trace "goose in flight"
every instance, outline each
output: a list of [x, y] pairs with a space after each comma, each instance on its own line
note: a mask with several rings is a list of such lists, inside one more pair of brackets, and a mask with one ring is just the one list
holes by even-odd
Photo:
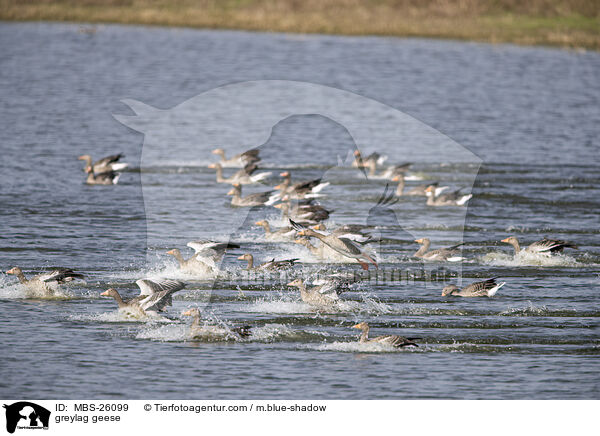
[[128, 167], [130, 165], [127, 163], [117, 162], [124, 156], [121, 152], [119, 154], [108, 156], [101, 159], [97, 161], [92, 164], [92, 159], [90, 155], [83, 155], [78, 157], [78, 160], [82, 160], [85, 161], [85, 167], [86, 173], [88, 167], [92, 168], [93, 172], [97, 174], [102, 173], [109, 172], [113, 171], [114, 172], [122, 170]]
[[219, 164], [224, 167], [233, 167], [242, 168], [249, 164], [256, 163], [261, 160], [259, 156], [259, 149], [252, 149], [236, 155], [229, 159], [226, 158], [224, 149], [218, 148], [212, 150], [212, 154], [218, 155], [221, 159]]
[[571, 248], [575, 249], [579, 248], [575, 244], [561, 240], [544, 238], [541, 240], [534, 242], [524, 249], [520, 249], [519, 240], [515, 237], [509, 237], [502, 240], [501, 242], [509, 244], [513, 246], [515, 251], [515, 255], [519, 254], [521, 250], [529, 253], [544, 254], [549, 255], [562, 252], [564, 248]]
[[168, 306], [172, 304], [172, 294], [184, 288], [185, 284], [179, 280], [161, 279], [157, 280], [141, 279], [135, 282], [140, 290], [140, 294], [132, 299], [124, 300], [121, 296], [118, 291], [113, 288], [108, 289], [99, 295], [111, 297], [116, 300], [119, 310], [135, 318], [142, 318], [153, 315], [156, 316], [158, 312], [162, 312]]
[[414, 241], [421, 245], [420, 249], [412, 256], [419, 258], [430, 261], [447, 261], [452, 262], [461, 261], [465, 258], [456, 255], [460, 252], [457, 248], [463, 245], [464, 243], [457, 244], [450, 247], [444, 248], [428, 251], [430, 246], [430, 240], [427, 238], [422, 238]]
[[443, 288], [442, 292], [442, 296], [478, 297], [493, 297], [501, 287], [505, 285], [505, 282], [500, 283], [496, 283], [497, 277], [483, 281], [475, 282], [466, 286], [463, 289], [459, 288], [455, 285], [449, 285]]
[[50, 297], [54, 296], [60, 284], [64, 284], [75, 279], [82, 279], [84, 278], [83, 274], [77, 273], [68, 268], [60, 268], [54, 269], [48, 272], [37, 275], [27, 280], [20, 267], [14, 267], [7, 271], [6, 274], [15, 275], [20, 283], [26, 288], [28, 297], [32, 298], [37, 297]]
[[418, 345], [413, 341], [421, 338], [406, 338], [401, 336], [395, 335], [388, 335], [378, 336], [374, 338], [369, 338], [368, 336], [370, 328], [367, 322], [362, 322], [352, 326], [352, 328], [363, 330], [359, 338], [359, 343], [376, 343], [388, 345], [398, 348], [408, 346], [413, 346], [418, 347]]

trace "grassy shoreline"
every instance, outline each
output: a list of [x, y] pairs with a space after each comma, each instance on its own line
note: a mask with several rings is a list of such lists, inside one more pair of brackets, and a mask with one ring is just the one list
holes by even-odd
[[352, 35], [367, 35], [440, 38], [497, 43], [509, 43], [600, 50], [600, 7], [597, 0], [529, 0], [525, 6], [516, 0], [421, 0], [417, 2], [406, 0], [281, 0], [272, 2], [265, 0], [181, 0], [175, 5], [166, 0], [0, 0], [0, 21], [53, 21], [155, 25], [200, 28]]

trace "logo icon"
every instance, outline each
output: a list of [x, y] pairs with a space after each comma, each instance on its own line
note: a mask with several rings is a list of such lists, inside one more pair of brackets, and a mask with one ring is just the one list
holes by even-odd
[[43, 407], [31, 402], [22, 401], [7, 405], [2, 405], [6, 410], [6, 428], [9, 433], [14, 433], [17, 428], [22, 429], [48, 429], [50, 416], [51, 412]]

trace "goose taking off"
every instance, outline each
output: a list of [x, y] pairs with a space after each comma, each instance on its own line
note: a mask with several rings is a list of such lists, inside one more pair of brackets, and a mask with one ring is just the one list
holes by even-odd
[[31, 279], [27, 279], [22, 271], [19, 267], [14, 267], [6, 272], [6, 274], [15, 275], [21, 284], [25, 286], [29, 297], [35, 297], [54, 296], [59, 284], [63, 284], [71, 281], [75, 279], [82, 279], [84, 278], [83, 274], [77, 273], [71, 269], [65, 268], [60, 268], [52, 270], [49, 272], [40, 274], [33, 277]]
[[101, 159], [92, 164], [92, 159], [90, 155], [83, 155], [78, 157], [78, 160], [84, 160], [86, 165], [85, 165], [84, 169], [87, 173], [87, 168], [90, 167], [92, 168], [93, 172], [97, 174], [107, 172], [114, 171], [114, 172], [122, 170], [128, 167], [130, 165], [128, 163], [124, 163], [118, 162], [124, 156], [121, 152], [119, 154], [108, 156]]
[[86, 184], [91, 185], [116, 185], [120, 177], [120, 173], [117, 173], [111, 170], [105, 172], [95, 173], [91, 166], [86, 167], [86, 172], [88, 175], [86, 180]]
[[231, 328], [231, 329], [220, 326], [208, 325], [203, 325], [201, 322], [201, 316], [199, 308], [192, 308], [182, 313], [182, 315], [192, 317], [192, 322], [190, 326], [190, 330], [188, 335], [190, 339], [217, 340], [238, 340], [251, 336], [251, 326], [243, 326]]
[[295, 229], [299, 230], [298, 236], [306, 236], [316, 238], [340, 254], [348, 258], [356, 259], [364, 270], [368, 270], [369, 266], [366, 262], [371, 262], [377, 269], [378, 267], [377, 263], [369, 256], [354, 242], [346, 238], [336, 236], [332, 234], [328, 235], [324, 235], [309, 228], [304, 228], [290, 219], [290, 223]]
[[186, 244], [190, 248], [194, 249], [195, 253], [194, 257], [200, 261], [208, 265], [215, 270], [218, 270], [218, 266], [227, 250], [240, 248], [240, 246], [236, 244], [227, 242], [216, 242], [208, 240], [198, 240], [196, 241], [191, 241]]
[[420, 248], [413, 256], [414, 257], [421, 258], [425, 260], [432, 261], [447, 261], [452, 262], [461, 261], [465, 258], [456, 255], [460, 252], [456, 249], [464, 244], [464, 243], [457, 244], [450, 247], [444, 248], [428, 251], [430, 246], [430, 240], [427, 238], [421, 238], [414, 241], [422, 245]]
[[220, 163], [212, 163], [208, 167], [216, 170], [216, 180], [218, 183], [237, 184], [245, 185], [246, 184], [255, 184], [269, 177], [273, 173], [269, 172], [264, 172], [253, 174], [257, 171], [257, 166], [255, 163], [251, 163], [239, 170], [232, 176], [228, 178], [223, 178], [223, 169]]
[[380, 336], [373, 338], [368, 338], [370, 327], [365, 321], [360, 323], [352, 326], [352, 328], [363, 330], [359, 338], [359, 343], [378, 343], [392, 346], [398, 348], [408, 346], [413, 346], [418, 347], [418, 345], [413, 341], [421, 338], [405, 338], [401, 336], [395, 335], [386, 335]]
[[[576, 245], [566, 241], [553, 239], [544, 238], [531, 244], [526, 248], [522, 250], [529, 253], [550, 255], [556, 253], [561, 253], [564, 248], [569, 248], [578, 249]], [[513, 246], [515, 251], [515, 255], [519, 254], [521, 250], [518, 239], [515, 237], [509, 237], [500, 241], [509, 244]]]
[[405, 178], [403, 174], [395, 176], [391, 180], [399, 183], [398, 184], [395, 194], [397, 196], [427, 196], [427, 189], [432, 186], [434, 189], [433, 193], [435, 197], [441, 195], [444, 190], [448, 189], [448, 186], [438, 187], [438, 182], [434, 182], [426, 184], [419, 185], [411, 188], [405, 191]]
[[232, 196], [231, 205], [238, 207], [249, 207], [271, 205], [279, 200], [279, 194], [272, 191], [263, 192], [261, 193], [251, 194], [245, 197], [241, 197], [241, 184], [233, 184], [233, 188], [226, 194]]
[[329, 182], [322, 182], [320, 178], [308, 181], [298, 182], [292, 185], [291, 182], [291, 175], [289, 171], [280, 173], [280, 176], [284, 178], [282, 183], [273, 188], [280, 190], [282, 195], [286, 195], [291, 199], [315, 198], [320, 196], [319, 192], [330, 184]]
[[443, 288], [442, 292], [442, 296], [478, 297], [493, 297], [501, 287], [505, 285], [505, 281], [499, 284], [495, 281], [498, 277], [482, 281], [473, 283], [461, 289], [454, 285], [449, 285]]
[[461, 189], [455, 191], [451, 193], [436, 195], [436, 189], [434, 186], [430, 186], [425, 189], [425, 191], [427, 198], [427, 205], [432, 206], [464, 206], [468, 200], [472, 198], [472, 194], [460, 194]]
[[219, 163], [224, 167], [231, 167], [242, 168], [249, 164], [256, 163], [261, 160], [259, 156], [259, 149], [252, 149], [242, 153], [236, 155], [229, 159], [226, 159], [225, 152], [222, 148], [218, 148], [213, 150], [212, 149], [212, 154], [218, 155], [221, 159]]
[[339, 295], [345, 290], [341, 282], [333, 280], [314, 287], [307, 288], [303, 280], [299, 278], [287, 284], [287, 286], [297, 287], [300, 292], [301, 299], [308, 304], [314, 306], [329, 306], [339, 301]]
[[279, 270], [289, 268], [293, 266], [298, 259], [297, 258], [277, 261], [273, 259], [258, 266], [254, 267], [254, 257], [250, 254], [245, 254], [237, 258], [239, 260], [243, 260], [247, 261], [247, 266], [246, 270]]
[[158, 280], [142, 279], [135, 282], [140, 289], [139, 295], [127, 301], [123, 300], [118, 291], [112, 288], [108, 289], [99, 295], [111, 297], [116, 300], [119, 310], [135, 318], [143, 318], [151, 315], [155, 315], [166, 307], [172, 304], [172, 294], [184, 288], [185, 284], [177, 280], [172, 280], [166, 279]]
[[403, 176], [405, 172], [407, 172], [412, 163], [405, 163], [397, 165], [390, 166], [382, 171], [381, 173], [377, 174], [376, 171], [377, 166], [377, 162], [371, 160], [365, 165], [369, 170], [368, 176], [371, 178], [380, 179], [386, 179], [390, 180], [399, 175]]

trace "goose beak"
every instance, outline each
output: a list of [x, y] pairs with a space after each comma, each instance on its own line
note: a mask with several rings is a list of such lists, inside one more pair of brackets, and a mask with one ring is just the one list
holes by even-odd
[[245, 255], [242, 255], [237, 258], [239, 260], [245, 260]]
[[233, 189], [229, 191], [226, 195], [233, 195], [235, 194], [235, 190]]
[[420, 244], [421, 243], [422, 243], [423, 240], [421, 239], [417, 239], [415, 240], [413, 241]]
[[190, 316], [192, 315], [191, 310], [188, 310], [184, 312], [181, 314], [184, 316]]
[[509, 238], [504, 238], [506, 239], [501, 240], [501, 242], [506, 243], [510, 242], [509, 241]]
[[103, 292], [99, 295], [104, 296], [110, 296], [109, 293], [109, 291], [107, 290]]
[[300, 236], [304, 236], [306, 235], [305, 230], [302, 230], [298, 232], [299, 237]]
[[281, 184], [277, 184], [279, 185], [274, 186], [274, 189], [281, 189]]
[[285, 171], [287, 172], [284, 172], [280, 173], [280, 177], [287, 177], [289, 176], [289, 172]]
[[282, 204], [278, 204], [274, 205], [275, 208], [280, 209], [282, 208]]
[[351, 327], [352, 328], [360, 329], [361, 328], [360, 324], [356, 324]]

